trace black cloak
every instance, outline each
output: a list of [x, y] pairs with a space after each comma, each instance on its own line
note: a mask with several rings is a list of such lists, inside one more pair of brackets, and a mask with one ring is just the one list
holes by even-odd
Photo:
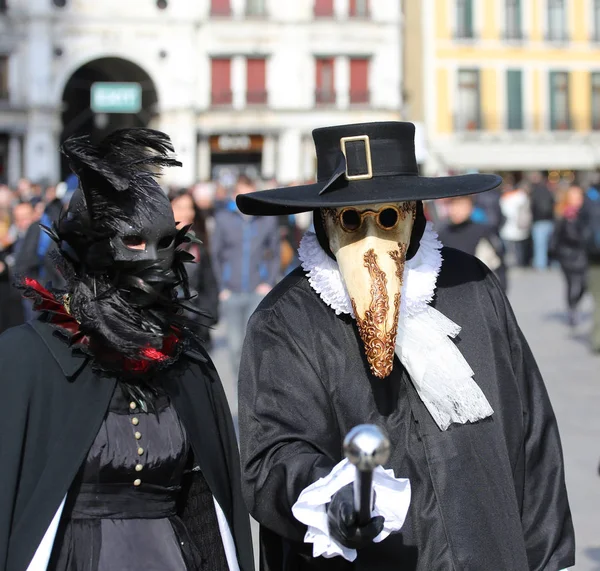
[[[492, 416], [473, 424], [453, 425], [441, 432], [419, 398], [397, 356], [391, 376], [379, 380], [370, 373], [355, 321], [348, 315], [336, 315], [311, 288], [300, 267], [288, 276], [265, 298], [249, 322], [240, 370], [239, 403], [243, 494], [251, 513], [261, 525], [261, 564], [268, 571], [313, 569], [342, 570], [354, 569], [420, 571], [559, 571], [574, 564], [574, 533], [564, 480], [562, 451], [556, 421], [540, 372], [495, 276], [472, 256], [445, 247], [433, 306], [463, 328], [456, 342], [494, 411]], [[383, 541], [360, 550], [354, 564], [339, 558], [312, 558], [312, 545], [302, 543], [306, 529], [290, 512], [301, 491], [331, 470], [343, 457], [342, 440], [350, 429], [360, 423], [374, 423], [387, 428], [393, 449], [386, 467], [411, 480], [412, 499], [404, 529]]]
[[[60, 504], [70, 487], [105, 417], [116, 383], [116, 379], [96, 376], [86, 356], [78, 357], [65, 342], [55, 336], [52, 326], [40, 320], [6, 331], [0, 338], [0, 391], [3, 409], [0, 420], [0, 571], [22, 571], [26, 569]], [[189, 436], [195, 459], [212, 494], [223, 510], [233, 537], [240, 569], [250, 571], [254, 568], [249, 520], [239, 485], [239, 464], [236, 438], [226, 398], [218, 376], [208, 356], [195, 353], [189, 356], [184, 353], [178, 360], [176, 375], [173, 369], [164, 370], [164, 386]], [[195, 513], [203, 507], [193, 504], [199, 498], [189, 491], [182, 513], [196, 533], [202, 514]]]

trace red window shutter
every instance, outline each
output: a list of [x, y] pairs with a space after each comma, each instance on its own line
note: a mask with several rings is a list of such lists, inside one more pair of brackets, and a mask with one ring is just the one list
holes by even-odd
[[232, 103], [231, 80], [231, 60], [227, 58], [213, 58], [211, 70], [211, 99], [213, 105], [229, 105]]
[[334, 68], [334, 58], [318, 58], [316, 61], [316, 103], [321, 104], [334, 103], [336, 98], [335, 93]]
[[266, 85], [266, 62], [265, 58], [249, 58], [247, 61], [247, 103], [252, 104], [263, 104], [267, 102]]
[[369, 103], [369, 98], [368, 78], [369, 74], [369, 59], [365, 58], [352, 58], [350, 61], [350, 103]]
[[230, 0], [211, 0], [211, 15], [223, 16], [227, 16], [231, 14]]
[[314, 9], [314, 13], [315, 17], [333, 17], [333, 0], [315, 0]]

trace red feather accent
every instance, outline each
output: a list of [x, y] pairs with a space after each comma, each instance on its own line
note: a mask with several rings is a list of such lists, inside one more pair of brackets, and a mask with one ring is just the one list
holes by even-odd
[[157, 349], [151, 348], [147, 348], [142, 351], [142, 355], [149, 360], [162, 361], [169, 357]]
[[[64, 305], [48, 290], [37, 281], [27, 277], [22, 280], [23, 296], [33, 300], [35, 310], [48, 313], [51, 323], [69, 332], [70, 345], [79, 344], [90, 346], [90, 339], [80, 331], [80, 324], [66, 309]], [[176, 330], [163, 339], [163, 346], [160, 350], [149, 347], [142, 350], [140, 359], [122, 358], [123, 368], [128, 371], [143, 373], [149, 370], [154, 362], [164, 362], [173, 354], [180, 338]], [[115, 355], [118, 360], [121, 356]]]

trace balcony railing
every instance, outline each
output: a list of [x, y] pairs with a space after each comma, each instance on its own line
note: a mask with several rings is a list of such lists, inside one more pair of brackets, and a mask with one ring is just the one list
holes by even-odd
[[568, 34], [566, 30], [561, 31], [547, 31], [545, 35], [545, 41], [550, 42], [554, 42], [567, 43], [569, 40]]
[[363, 19], [361, 20], [369, 19], [371, 15], [370, 12], [370, 8], [367, 7], [366, 9], [356, 9], [353, 11], [349, 11], [348, 17], [351, 19]]
[[541, 132], [558, 134], [562, 133], [569, 134], [574, 132], [581, 133], [600, 132], [600, 112], [586, 115], [580, 115], [571, 114], [567, 117], [563, 117], [559, 120], [551, 116], [550, 111], [546, 113], [516, 113], [512, 115], [508, 113], [504, 114], [497, 113], [481, 114], [479, 118], [475, 115], [468, 115], [457, 112], [452, 115], [453, 123], [453, 132], [458, 133], [486, 133], [493, 132], [516, 133]]
[[245, 13], [246, 18], [255, 19], [262, 19], [267, 18], [267, 13], [266, 9], [262, 8], [262, 9], [251, 8], [247, 7]]
[[370, 91], [350, 91], [349, 100], [351, 105], [357, 105], [366, 104], [370, 103]]
[[315, 103], [318, 105], [331, 105], [336, 103], [336, 94], [334, 91], [326, 90], [315, 90]]
[[458, 132], [462, 132], [477, 131], [482, 130], [483, 126], [481, 117], [475, 115], [455, 114], [453, 123], [454, 125], [454, 130]]
[[492, 126], [497, 127], [501, 130], [508, 131], [520, 131], [524, 130], [525, 120], [523, 114], [507, 115], [503, 116], [497, 115], [484, 116], [468, 115], [457, 113], [454, 116], [454, 131], [463, 133], [470, 132], [478, 132], [490, 130]]
[[570, 116], [568, 118], [557, 120], [550, 119], [550, 123], [549, 127], [551, 131], [568, 131], [572, 129], [572, 122]]
[[211, 93], [211, 102], [212, 106], [231, 106], [233, 101], [232, 90], [226, 91], [219, 91]]
[[266, 90], [253, 90], [251, 91], [247, 91], [246, 97], [246, 101], [248, 105], [266, 105], [268, 97]]
[[503, 34], [503, 39], [506, 41], [523, 41], [527, 38], [522, 30], [505, 30]]
[[456, 29], [453, 36], [455, 40], [463, 40], [472, 41], [478, 39], [477, 35], [473, 29]]

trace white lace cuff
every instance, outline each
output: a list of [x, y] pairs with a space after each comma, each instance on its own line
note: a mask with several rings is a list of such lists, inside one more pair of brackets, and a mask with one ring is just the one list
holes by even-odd
[[[304, 541], [313, 544], [313, 557], [331, 558], [340, 555], [350, 562], [357, 558], [357, 551], [343, 546], [330, 537], [327, 519], [326, 506], [336, 492], [346, 485], [354, 481], [356, 468], [345, 459], [334, 467], [330, 474], [320, 479], [302, 491], [297, 501], [292, 508], [292, 513], [297, 520], [308, 526]], [[374, 539], [374, 543], [382, 541], [392, 533], [401, 530], [410, 504], [411, 492], [409, 479], [395, 478], [392, 469], [385, 470], [380, 466], [373, 472], [373, 485], [375, 492], [375, 504], [372, 516], [383, 516], [385, 520], [383, 531]]]

